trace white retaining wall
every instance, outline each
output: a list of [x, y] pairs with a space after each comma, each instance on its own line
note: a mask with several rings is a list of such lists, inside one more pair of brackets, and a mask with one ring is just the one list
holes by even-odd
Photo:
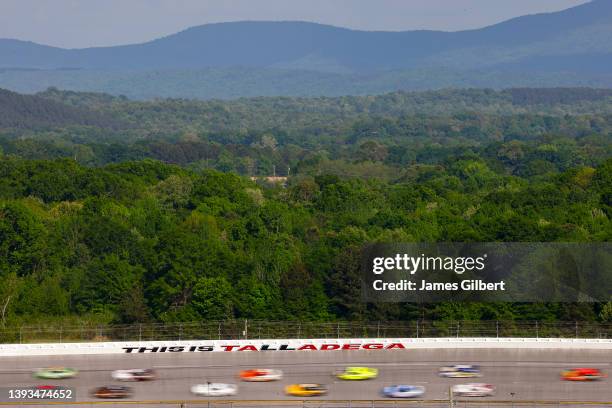
[[26, 344], [0, 344], [0, 357], [62, 355], [80, 355], [146, 353], [173, 353], [230, 352], [234, 353], [265, 352], [340, 352], [348, 350], [367, 350], [377, 352], [386, 352], [411, 348], [428, 349], [475, 348], [489, 349], [494, 348], [519, 349], [587, 349], [612, 350], [612, 339], [577, 339], [491, 338], [396, 338], [394, 339], [327, 339], [245, 340], [173, 341], [70, 343]]

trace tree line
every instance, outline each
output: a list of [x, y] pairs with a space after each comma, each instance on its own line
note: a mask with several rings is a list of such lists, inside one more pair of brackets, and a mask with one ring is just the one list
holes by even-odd
[[415, 168], [413, 177], [397, 182], [342, 178], [332, 174], [291, 178], [287, 187], [260, 185], [237, 175], [209, 170], [195, 171], [151, 160], [135, 161], [95, 168], [82, 166], [70, 159], [35, 161], [7, 157], [0, 159], [0, 300], [3, 306], [2, 326], [54, 319], [89, 319], [102, 322], [192, 321], [237, 318], [323, 321], [332, 319], [369, 320], [438, 319], [469, 319], [610, 320], [609, 308], [601, 304], [515, 304], [443, 303], [430, 305], [361, 303], [360, 293], [360, 250], [366, 243], [447, 241], [470, 242], [517, 241], [608, 242], [612, 237], [612, 161], [608, 160], [595, 167], [576, 166], [559, 174], [542, 177], [523, 177], [496, 173], [485, 161], [474, 158], [460, 158], [442, 168]]

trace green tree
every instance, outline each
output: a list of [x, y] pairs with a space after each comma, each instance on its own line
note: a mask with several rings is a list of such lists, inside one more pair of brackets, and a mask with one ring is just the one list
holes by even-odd
[[607, 302], [603, 307], [601, 311], [599, 316], [602, 321], [605, 322], [612, 322], [612, 302]]
[[233, 302], [232, 300], [233, 296], [231, 284], [223, 277], [219, 277], [207, 278], [203, 277], [199, 278], [193, 290], [193, 296], [191, 301], [194, 309], [203, 319], [212, 320], [222, 320], [232, 318], [233, 314], [232, 308]]

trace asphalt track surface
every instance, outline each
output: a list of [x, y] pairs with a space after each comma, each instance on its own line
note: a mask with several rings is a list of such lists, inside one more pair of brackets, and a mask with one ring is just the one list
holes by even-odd
[[[448, 399], [448, 388], [455, 384], [473, 382], [493, 383], [497, 389], [496, 396], [474, 399], [482, 402], [503, 400], [530, 401], [546, 400], [612, 402], [612, 382], [610, 378], [593, 382], [569, 382], [560, 380], [560, 370], [572, 367], [597, 367], [609, 375], [612, 370], [612, 350], [544, 349], [409, 349], [405, 350], [286, 352], [225, 352], [103, 355], [27, 357], [0, 357], [0, 387], [20, 387], [51, 384], [76, 388], [77, 401], [100, 401], [90, 396], [90, 391], [97, 386], [115, 384], [110, 375], [113, 370], [135, 368], [155, 368], [160, 378], [153, 382], [122, 383], [131, 387], [135, 393], [128, 401], [156, 401], [207, 399], [191, 395], [190, 388], [193, 384], [211, 382], [238, 383], [238, 395], [231, 398], [212, 398], [212, 400], [300, 400], [284, 395], [284, 386], [294, 383], [319, 383], [328, 385], [329, 393], [325, 397], [308, 399], [314, 402], [318, 399], [335, 400], [363, 400], [384, 399], [380, 393], [383, 386], [398, 384], [410, 384], [426, 386], [424, 400]], [[284, 371], [284, 378], [280, 381], [265, 383], [244, 383], [237, 379], [237, 371], [250, 368], [275, 368]], [[450, 364], [480, 364], [483, 377], [472, 379], [441, 379], [437, 374], [438, 367]], [[347, 366], [365, 366], [379, 368], [378, 379], [364, 381], [342, 381], [335, 378], [332, 372]], [[76, 378], [61, 380], [39, 380], [32, 377], [33, 369], [49, 366], [64, 366], [78, 369], [80, 374]], [[140, 406], [118, 403], [114, 407]], [[187, 407], [208, 406], [195, 404]]]

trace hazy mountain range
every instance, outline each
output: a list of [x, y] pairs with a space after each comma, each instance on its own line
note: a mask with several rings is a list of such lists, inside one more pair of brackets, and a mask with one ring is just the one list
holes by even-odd
[[140, 98], [163, 96], [209, 98], [266, 95], [330, 95], [375, 93], [401, 89], [413, 90], [447, 87], [576, 86], [612, 87], [612, 0], [597, 0], [560, 12], [525, 16], [480, 29], [455, 32], [424, 31], [384, 32], [357, 31], [306, 22], [243, 22], [203, 25], [142, 44], [80, 49], [63, 49], [10, 39], [0, 39], [0, 86], [23, 92], [35, 92], [50, 86], [78, 90], [100, 91]]

